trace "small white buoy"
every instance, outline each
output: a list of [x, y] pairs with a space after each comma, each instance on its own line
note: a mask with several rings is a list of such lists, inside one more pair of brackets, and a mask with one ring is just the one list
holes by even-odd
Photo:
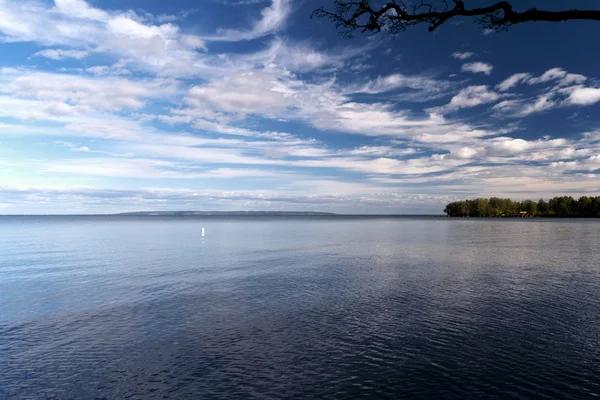
[[202, 228], [201, 231], [202, 237], [206, 236], [205, 235], [205, 228]]

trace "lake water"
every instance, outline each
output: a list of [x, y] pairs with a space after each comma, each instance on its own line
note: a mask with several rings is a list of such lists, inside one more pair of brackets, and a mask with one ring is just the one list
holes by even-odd
[[0, 217], [0, 398], [67, 399], [329, 398], [333, 399], [378, 398], [576, 399], [600, 397], [600, 220], [460, 220], [440, 218], [342, 218], [320, 217], [286, 218], [92, 217]]

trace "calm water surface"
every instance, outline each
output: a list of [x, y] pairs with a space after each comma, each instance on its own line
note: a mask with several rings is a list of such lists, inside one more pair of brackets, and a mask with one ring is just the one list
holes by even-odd
[[[600, 398], [600, 221], [398, 219], [266, 218], [86, 217], [0, 217], [0, 398], [37, 399], [152, 398], [390, 398], [569, 399]], [[206, 227], [207, 237], [201, 239], [200, 227]]]

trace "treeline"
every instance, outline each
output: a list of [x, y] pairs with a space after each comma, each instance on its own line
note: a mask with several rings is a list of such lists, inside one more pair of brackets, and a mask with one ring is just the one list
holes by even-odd
[[531, 200], [520, 201], [516, 201], [494, 197], [489, 199], [481, 198], [454, 202], [447, 205], [444, 211], [449, 217], [530, 217], [593, 218], [600, 217], [600, 196], [594, 197], [583, 196], [576, 200], [572, 197], [568, 196], [554, 197], [547, 202], [542, 199], [536, 202]]

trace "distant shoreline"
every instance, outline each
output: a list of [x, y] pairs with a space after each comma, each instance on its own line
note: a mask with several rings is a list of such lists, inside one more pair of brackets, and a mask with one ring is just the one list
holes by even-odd
[[134, 216], [140, 216], [144, 215], [149, 216], [227, 216], [326, 216], [338, 215], [334, 213], [307, 211], [259, 211], [141, 211], [137, 212], [128, 212], [113, 214], [111, 215]]
[[0, 214], [0, 217], [150, 217], [246, 217], [297, 217], [354, 218], [442, 218], [447, 219], [448, 217], [442, 214], [348, 214], [324, 213], [315, 212], [311, 213], [297, 212], [274, 212], [270, 213], [258, 212], [130, 212], [126, 213], [96, 214]]

